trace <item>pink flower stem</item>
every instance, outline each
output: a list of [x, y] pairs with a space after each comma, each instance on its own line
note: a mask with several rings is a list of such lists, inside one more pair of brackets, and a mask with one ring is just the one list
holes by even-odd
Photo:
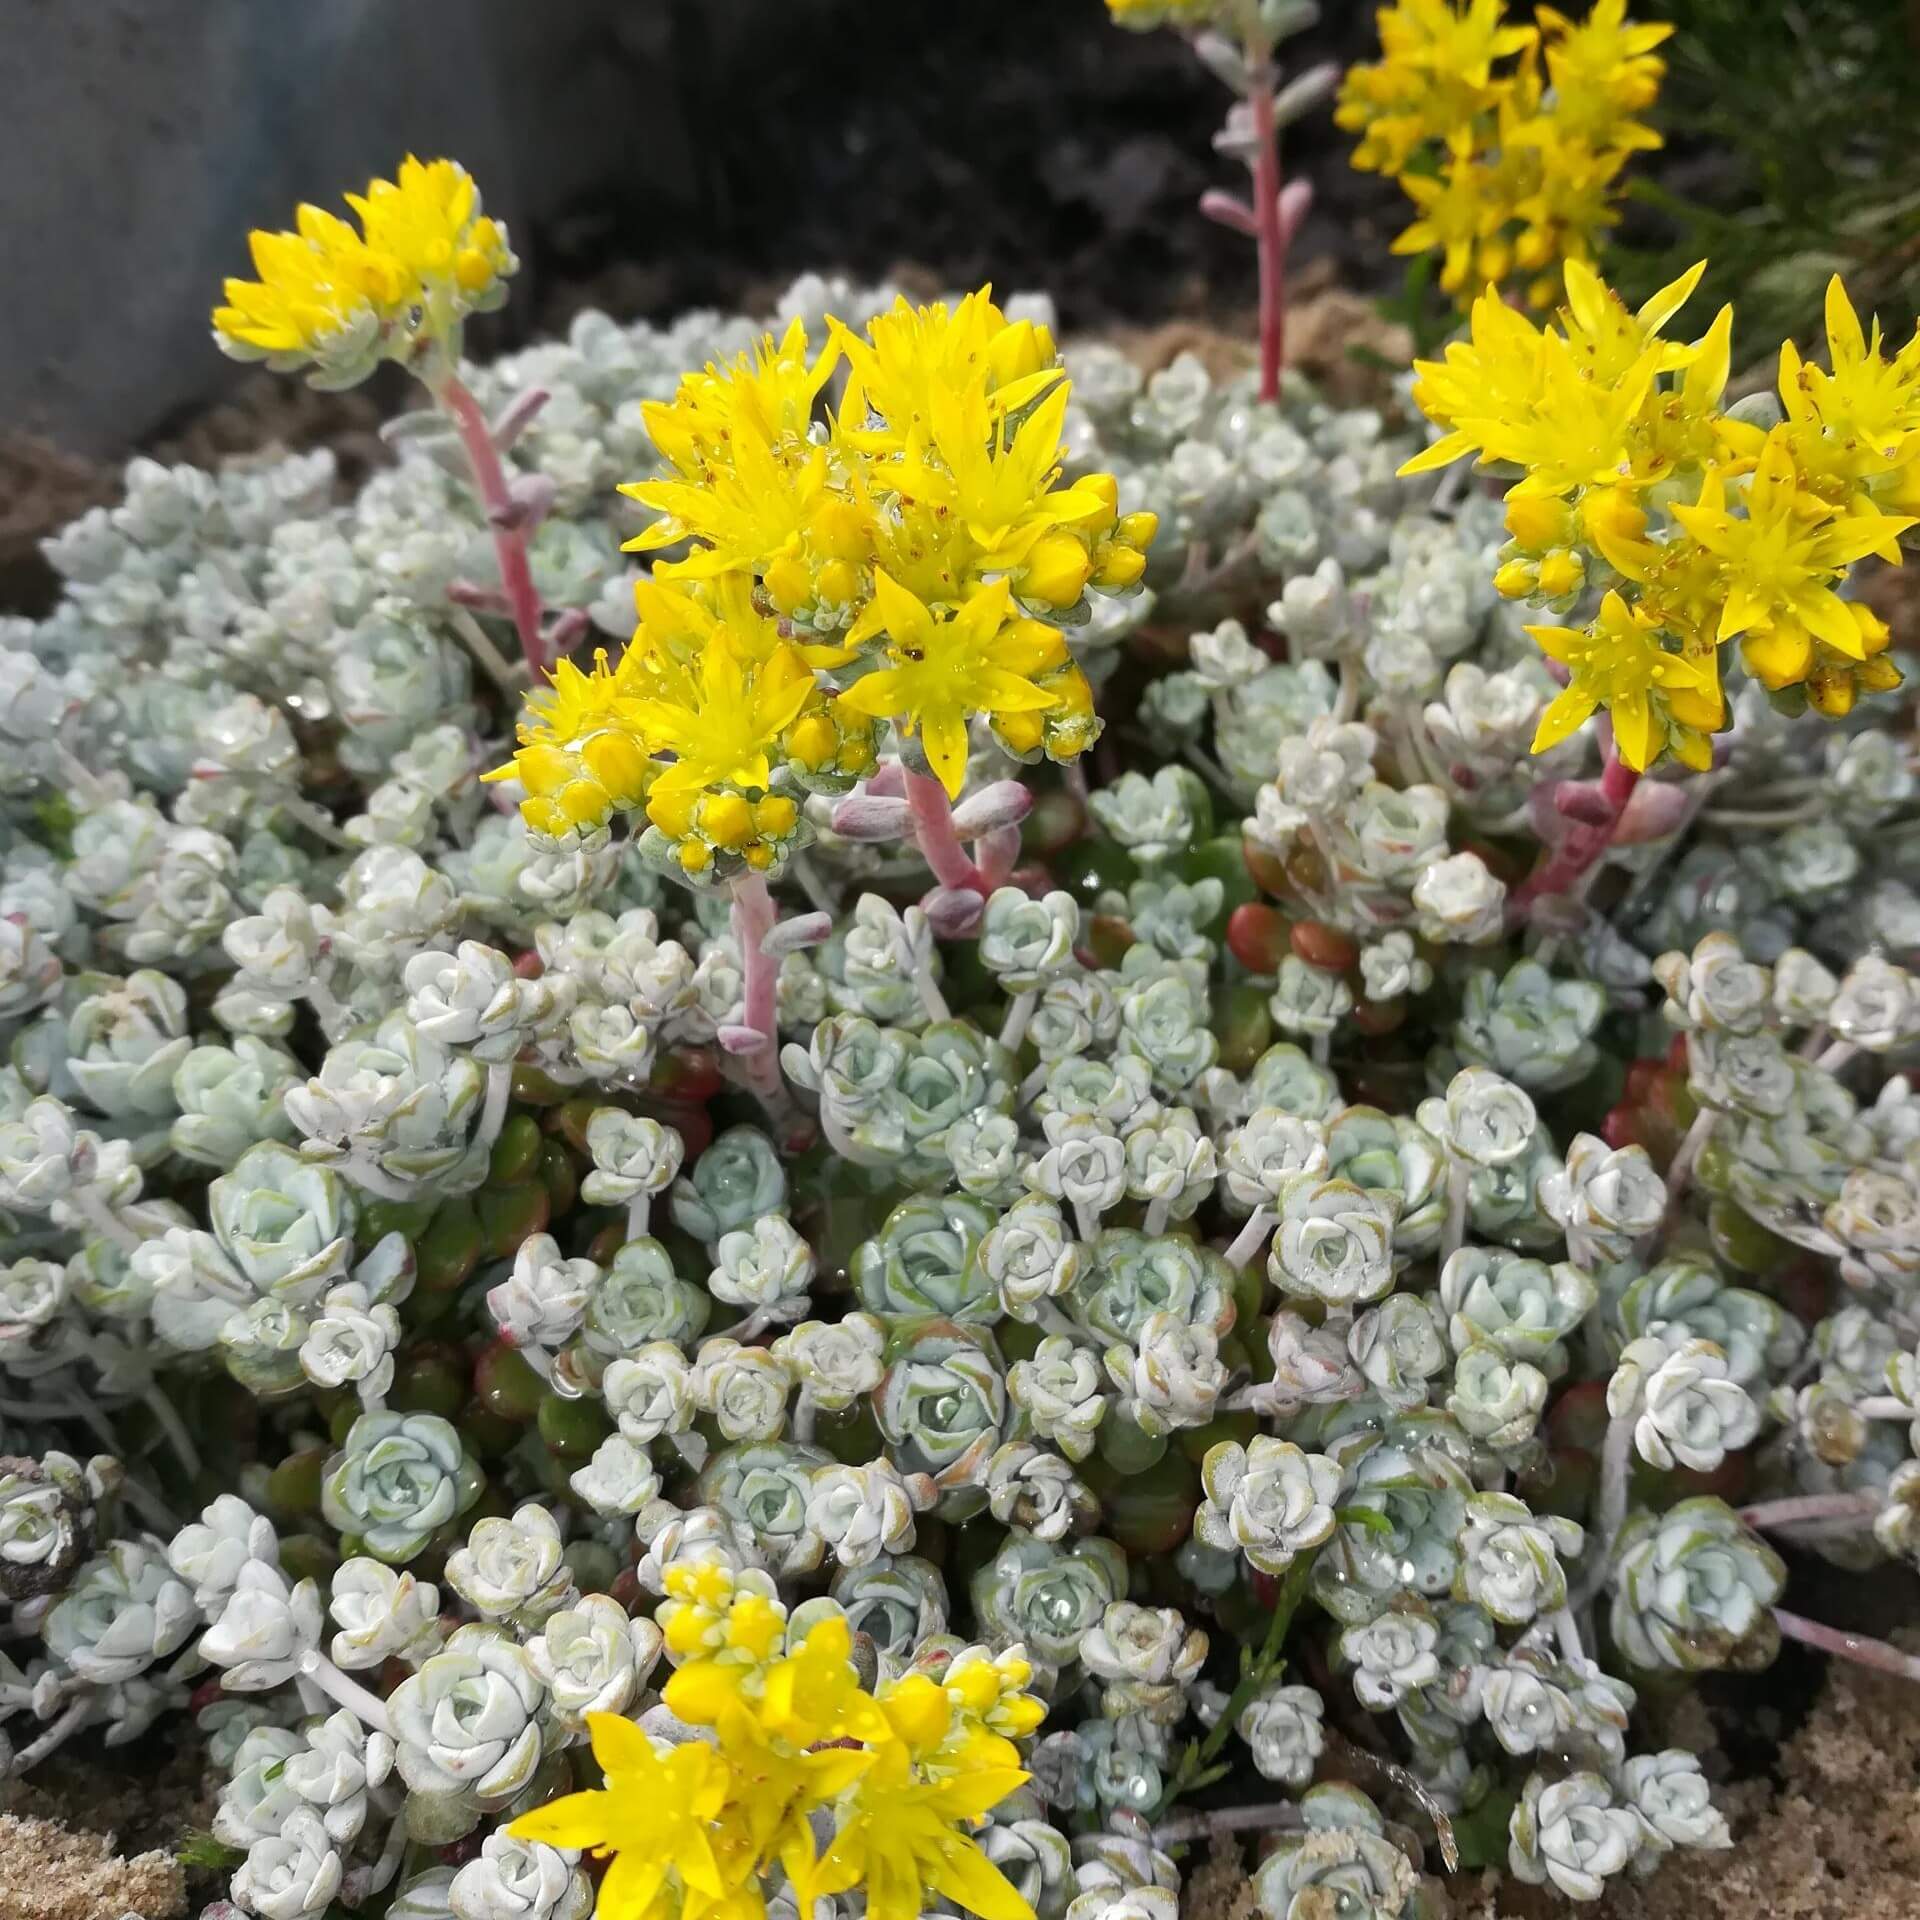
[[1809, 1522], [1854, 1519], [1864, 1522], [1872, 1520], [1879, 1510], [1879, 1503], [1871, 1497], [1847, 1493], [1832, 1493], [1800, 1496], [1790, 1496], [1756, 1503], [1740, 1509], [1739, 1518], [1749, 1527], [1760, 1529], [1791, 1527]]
[[1285, 307], [1288, 240], [1281, 203], [1281, 181], [1273, 91], [1276, 76], [1268, 56], [1251, 62], [1249, 103], [1256, 147], [1253, 159], [1253, 200], [1258, 271], [1259, 306], [1260, 400], [1275, 403], [1280, 398], [1285, 329]]
[[1605, 854], [1618, 828], [1628, 802], [1641, 777], [1639, 773], [1624, 764], [1610, 744], [1601, 782], [1601, 793], [1610, 810], [1604, 822], [1572, 827], [1548, 861], [1517, 889], [1510, 902], [1510, 915], [1523, 918], [1538, 899], [1571, 892]]
[[752, 1090], [771, 1106], [785, 1108], [779, 1064], [776, 998], [778, 963], [765, 953], [763, 944], [775, 925], [777, 912], [764, 876], [748, 871], [732, 881], [732, 930], [741, 953], [744, 977], [744, 1024], [767, 1036], [765, 1046], [742, 1057]]
[[965, 851], [953, 823], [951, 807], [946, 791], [940, 780], [903, 767], [906, 794], [912, 813], [917, 844], [941, 887], [983, 893], [989, 891], [977, 866]]
[[1772, 1612], [1781, 1634], [1842, 1659], [1908, 1680], [1920, 1680], [1920, 1660], [1881, 1640], [1845, 1632], [1776, 1607]]
[[431, 392], [455, 424], [489, 522], [505, 598], [528, 666], [538, 675], [551, 665], [550, 651], [543, 634], [544, 607], [533, 580], [524, 527], [517, 519], [492, 429], [477, 399], [451, 368], [432, 383]]

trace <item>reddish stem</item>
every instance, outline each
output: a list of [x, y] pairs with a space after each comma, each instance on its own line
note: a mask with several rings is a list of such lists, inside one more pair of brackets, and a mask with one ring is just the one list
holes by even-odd
[[778, 915], [764, 876], [746, 872], [733, 881], [732, 929], [742, 957], [745, 1003], [742, 1023], [767, 1036], [767, 1046], [742, 1057], [754, 1090], [764, 1098], [777, 1100], [781, 1092], [776, 1005], [777, 963], [764, 952], [764, 943]]
[[1281, 372], [1284, 352], [1287, 237], [1280, 200], [1281, 181], [1273, 92], [1275, 76], [1270, 63], [1264, 60], [1254, 64], [1249, 101], [1256, 144], [1252, 192], [1258, 265], [1260, 368], [1260, 400], [1277, 403], [1281, 390]]
[[1511, 914], [1520, 918], [1538, 899], [1570, 892], [1604, 854], [1611, 843], [1641, 774], [1621, 762], [1610, 744], [1601, 782], [1601, 793], [1611, 812], [1604, 821], [1590, 826], [1575, 826], [1569, 831], [1547, 862], [1516, 890], [1510, 904]]
[[1773, 1616], [1783, 1635], [1840, 1658], [1908, 1680], [1920, 1680], [1920, 1660], [1881, 1640], [1836, 1629], [1776, 1607]]
[[1845, 1493], [1781, 1497], [1740, 1508], [1740, 1519], [1748, 1526], [1757, 1529], [1788, 1527], [1813, 1522], [1847, 1519], [1871, 1521], [1879, 1510], [1879, 1503], [1871, 1497]]
[[434, 383], [431, 390], [455, 424], [489, 523], [506, 602], [529, 668], [540, 674], [551, 664], [550, 652], [542, 632], [544, 608], [532, 577], [524, 528], [512, 523], [513, 504], [492, 429], [478, 401], [454, 371]]
[[964, 848], [955, 829], [948, 795], [941, 781], [903, 767], [906, 796], [911, 807], [918, 846], [941, 887], [987, 893], [981, 873]]

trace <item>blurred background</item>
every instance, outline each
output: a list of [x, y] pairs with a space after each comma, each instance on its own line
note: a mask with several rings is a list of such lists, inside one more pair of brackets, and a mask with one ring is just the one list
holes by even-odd
[[[409, 150], [462, 158], [508, 223], [525, 264], [510, 307], [475, 330], [482, 353], [559, 324], [583, 302], [656, 318], [696, 304], [761, 307], [802, 269], [900, 276], [919, 291], [984, 282], [1051, 292], [1069, 329], [1202, 316], [1229, 331], [1244, 322], [1252, 288], [1243, 243], [1193, 215], [1202, 188], [1232, 179], [1210, 147], [1226, 95], [1176, 35], [1117, 32], [1098, 0], [50, 0], [3, 0], [0, 61], [0, 282], [9, 292], [0, 375], [0, 561], [92, 498], [105, 462], [140, 446], [206, 457], [271, 427], [293, 441], [379, 412], [381, 388], [327, 402], [222, 361], [206, 335], [221, 276], [245, 270], [248, 227], [285, 224], [299, 198], [331, 203]], [[1741, 332], [1755, 340], [1800, 326], [1834, 265], [1904, 333], [1920, 282], [1920, 0], [1636, 0], [1634, 14], [1678, 22], [1661, 114], [1670, 144], [1641, 167], [1620, 270], [1629, 282], [1707, 252], [1742, 287]], [[1347, 141], [1322, 111], [1291, 132], [1287, 166], [1314, 179], [1319, 198], [1296, 252], [1296, 284], [1389, 292], [1399, 272], [1386, 247], [1407, 216], [1395, 187], [1346, 166]], [[1292, 65], [1372, 56], [1373, 0], [1324, 0], [1322, 25], [1289, 47]]]
[[[79, 452], [111, 453], [152, 435], [233, 380], [205, 333], [222, 274], [245, 271], [248, 227], [285, 225], [299, 198], [330, 204], [408, 151], [458, 156], [476, 175], [527, 263], [495, 339], [535, 328], [584, 289], [633, 313], [755, 303], [810, 266], [872, 276], [917, 265], [941, 282], [1049, 287], [1074, 325], [1204, 309], [1210, 293], [1245, 298], [1243, 247], [1191, 214], [1198, 192], [1219, 177], [1209, 144], [1227, 97], [1175, 36], [1118, 33], [1098, 0], [310, 0], [6, 0], [0, 47], [1, 280], [11, 289], [8, 350], [0, 359], [0, 417]], [[1356, 218], [1356, 200], [1391, 209], [1390, 198], [1336, 164], [1343, 142], [1324, 113], [1305, 132], [1299, 157], [1330, 189], [1304, 252], [1377, 257], [1393, 229]], [[1348, 58], [1371, 43], [1371, 9], [1335, 1], [1301, 58]]]

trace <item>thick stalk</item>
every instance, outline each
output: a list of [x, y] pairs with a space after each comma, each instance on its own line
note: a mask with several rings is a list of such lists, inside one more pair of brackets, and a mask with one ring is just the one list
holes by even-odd
[[23, 1775], [61, 1746], [86, 1721], [95, 1697], [90, 1690], [69, 1704], [59, 1718], [32, 1742], [15, 1753], [7, 1772], [16, 1778]]
[[1249, 48], [1249, 101], [1255, 145], [1252, 194], [1254, 206], [1259, 298], [1260, 400], [1271, 403], [1279, 401], [1284, 350], [1287, 239], [1280, 202], [1281, 181], [1274, 104], [1275, 75], [1267, 49], [1258, 46]]
[[1438, 1259], [1442, 1267], [1463, 1244], [1470, 1191], [1471, 1170], [1466, 1162], [1456, 1157], [1450, 1157], [1447, 1169], [1447, 1207]]
[[498, 1138], [506, 1118], [511, 1094], [512, 1070], [511, 1065], [496, 1062], [488, 1065], [483, 1104], [475, 1136], [476, 1145], [490, 1149]]
[[1616, 749], [1610, 744], [1601, 783], [1602, 795], [1610, 810], [1605, 822], [1572, 827], [1547, 862], [1516, 890], [1509, 904], [1512, 917], [1523, 918], [1538, 899], [1571, 892], [1606, 853], [1641, 775], [1619, 760]]
[[1255, 1210], [1229, 1247], [1225, 1256], [1229, 1264], [1237, 1270], [1244, 1268], [1259, 1251], [1271, 1233], [1274, 1225], [1274, 1215], [1263, 1205]]
[[1702, 1107], [1691, 1124], [1670, 1165], [1667, 1182], [1667, 1225], [1672, 1225], [1676, 1219], [1700, 1154], [1707, 1142], [1717, 1116], [1714, 1108]]
[[317, 1651], [308, 1651], [301, 1660], [300, 1675], [353, 1714], [372, 1730], [392, 1737], [392, 1725], [385, 1701], [355, 1681]]
[[1920, 1660], [1881, 1640], [1845, 1632], [1776, 1607], [1772, 1612], [1781, 1634], [1840, 1658], [1908, 1680], [1920, 1680]]
[[939, 780], [903, 767], [906, 795], [912, 812], [917, 844], [941, 887], [986, 893], [980, 872], [963, 847], [953, 823], [951, 805], [944, 786]]
[[1017, 1052], [1023, 1042], [1039, 997], [1038, 991], [1030, 990], [1015, 995], [1009, 1004], [1000, 1035], [1000, 1043], [1011, 1052]]
[[1289, 1802], [1271, 1802], [1265, 1804], [1223, 1809], [1185, 1816], [1154, 1828], [1152, 1839], [1155, 1847], [1163, 1851], [1191, 1842], [1250, 1831], [1300, 1831], [1306, 1828], [1306, 1819], [1299, 1807]]
[[1586, 1606], [1604, 1587], [1617, 1538], [1627, 1514], [1633, 1459], [1633, 1436], [1638, 1414], [1637, 1406], [1612, 1418], [1603, 1441], [1599, 1492], [1594, 1526], [1588, 1534], [1586, 1552], [1592, 1557], [1585, 1563], [1577, 1588], [1569, 1604], [1575, 1608]]
[[1847, 1493], [1783, 1497], [1753, 1504], [1741, 1509], [1739, 1517], [1748, 1526], [1755, 1529], [1772, 1529], [1792, 1527], [1811, 1522], [1851, 1519], [1869, 1523], [1880, 1511], [1880, 1503], [1872, 1497]]
[[492, 429], [476, 398], [451, 368], [431, 385], [431, 392], [455, 424], [488, 520], [506, 601], [528, 666], [539, 674], [551, 665], [542, 629], [543, 606], [532, 576], [524, 528], [517, 520]]
[[764, 876], [746, 871], [732, 882], [732, 930], [741, 954], [744, 986], [743, 1024], [766, 1036], [766, 1045], [741, 1057], [751, 1086], [764, 1103], [779, 1104], [782, 1088], [778, 1057], [776, 998], [778, 963], [764, 952], [764, 942], [776, 922], [776, 910]]

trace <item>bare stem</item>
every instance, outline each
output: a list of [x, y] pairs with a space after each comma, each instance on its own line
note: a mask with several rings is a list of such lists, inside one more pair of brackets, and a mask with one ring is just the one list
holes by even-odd
[[1523, 920], [1538, 899], [1573, 892], [1608, 850], [1640, 775], [1620, 761], [1616, 748], [1610, 741], [1600, 790], [1611, 811], [1604, 822], [1572, 827], [1545, 864], [1515, 891], [1509, 902], [1510, 916]]
[[1772, 1612], [1781, 1634], [1848, 1661], [1908, 1680], [1920, 1680], [1920, 1659], [1880, 1640], [1839, 1630], [1777, 1607]]
[[1017, 1052], [1024, 1040], [1026, 1031], [1039, 997], [1037, 991], [1030, 990], [1016, 995], [1010, 1003], [1000, 1034], [1000, 1043], [1011, 1052]]
[[1304, 1831], [1306, 1817], [1296, 1805], [1283, 1801], [1187, 1815], [1153, 1829], [1152, 1844], [1163, 1851], [1187, 1843], [1248, 1831]]
[[778, 917], [765, 878], [759, 874], [746, 871], [732, 882], [732, 930], [741, 954], [744, 980], [743, 1024], [765, 1035], [767, 1045], [741, 1057], [752, 1090], [770, 1108], [785, 1107], [779, 1064], [776, 998], [778, 964], [764, 952], [764, 942]]
[[1667, 1223], [1672, 1223], [1690, 1182], [1694, 1167], [1712, 1131], [1717, 1116], [1713, 1108], [1702, 1107], [1691, 1124], [1679, 1147], [1669, 1168], [1667, 1183]]
[[1810, 1522], [1844, 1519], [1872, 1520], [1880, 1510], [1879, 1502], [1868, 1496], [1846, 1493], [1825, 1494], [1785, 1497], [1753, 1504], [1740, 1510], [1739, 1516], [1746, 1525], [1757, 1530], [1789, 1528]]
[[1281, 182], [1274, 100], [1275, 75], [1267, 48], [1257, 47], [1248, 50], [1259, 57], [1249, 59], [1249, 103], [1255, 144], [1252, 193], [1254, 207], [1259, 299], [1260, 400], [1271, 403], [1279, 401], [1284, 353], [1287, 238], [1280, 202]]
[[1272, 1230], [1274, 1222], [1271, 1211], [1263, 1206], [1257, 1208], [1226, 1251], [1225, 1259], [1237, 1270], [1243, 1268], [1255, 1255]]
[[272, 795], [270, 804], [278, 807], [297, 823], [328, 845], [340, 850], [353, 849], [355, 844], [324, 809], [291, 792], [282, 792]]
[[951, 805], [944, 786], [939, 780], [903, 767], [906, 795], [912, 812], [917, 843], [939, 885], [950, 889], [986, 892], [980, 872], [963, 847], [953, 823]]
[[496, 1062], [488, 1065], [483, 1105], [475, 1135], [475, 1146], [490, 1149], [499, 1136], [506, 1117], [512, 1085], [512, 1070], [510, 1065]]
[[509, 701], [517, 703], [526, 684], [527, 670], [524, 665], [516, 666], [500, 652], [479, 622], [467, 608], [456, 603], [449, 610], [449, 621], [483, 671]]
[[340, 1705], [345, 1707], [371, 1729], [391, 1737], [392, 1727], [386, 1702], [351, 1678], [320, 1653], [311, 1650], [301, 1659], [300, 1674]]
[[14, 1777], [21, 1776], [52, 1753], [83, 1725], [90, 1711], [94, 1695], [89, 1691], [68, 1705], [59, 1718], [32, 1742], [15, 1753], [8, 1771]]
[[1602, 1447], [1600, 1487], [1594, 1526], [1587, 1536], [1587, 1552], [1591, 1557], [1583, 1566], [1578, 1587], [1569, 1604], [1574, 1608], [1585, 1607], [1604, 1586], [1615, 1543], [1626, 1516], [1630, 1487], [1637, 1408], [1632, 1408], [1611, 1418]]
[[544, 672], [551, 664], [543, 629], [544, 608], [532, 577], [524, 527], [517, 523], [500, 456], [489, 423], [476, 398], [451, 368], [430, 389], [456, 427], [489, 523], [504, 592], [525, 660], [534, 673]]
[[1470, 1170], [1466, 1162], [1451, 1156], [1447, 1170], [1447, 1210], [1438, 1257], [1441, 1267], [1461, 1247], [1464, 1237], [1470, 1189]]

